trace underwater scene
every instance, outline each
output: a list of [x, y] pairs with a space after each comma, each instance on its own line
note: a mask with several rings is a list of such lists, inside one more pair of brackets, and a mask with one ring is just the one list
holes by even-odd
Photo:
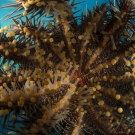
[[0, 135], [135, 135], [135, 0], [0, 0]]

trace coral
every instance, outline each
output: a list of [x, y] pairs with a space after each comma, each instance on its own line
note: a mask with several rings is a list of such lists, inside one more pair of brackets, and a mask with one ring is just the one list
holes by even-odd
[[0, 29], [0, 55], [1, 59], [0, 66], [0, 125], [0, 133], [3, 135], [9, 134], [16, 135], [52, 135], [56, 134], [63, 135], [85, 135], [89, 134], [118, 135], [135, 134], [135, 47], [135, 4], [134, 0], [116, 0], [116, 5], [110, 0], [110, 5], [103, 4], [94, 6], [93, 11], [87, 10], [86, 14], [82, 13], [79, 17], [74, 16], [78, 11], [72, 11], [76, 6], [82, 2], [77, 3], [73, 0], [16, 0], [15, 2], [4, 5], [2, 8], [8, 8], [13, 7], [16, 9], [3, 18], [5, 20], [11, 20], [11, 25]]

